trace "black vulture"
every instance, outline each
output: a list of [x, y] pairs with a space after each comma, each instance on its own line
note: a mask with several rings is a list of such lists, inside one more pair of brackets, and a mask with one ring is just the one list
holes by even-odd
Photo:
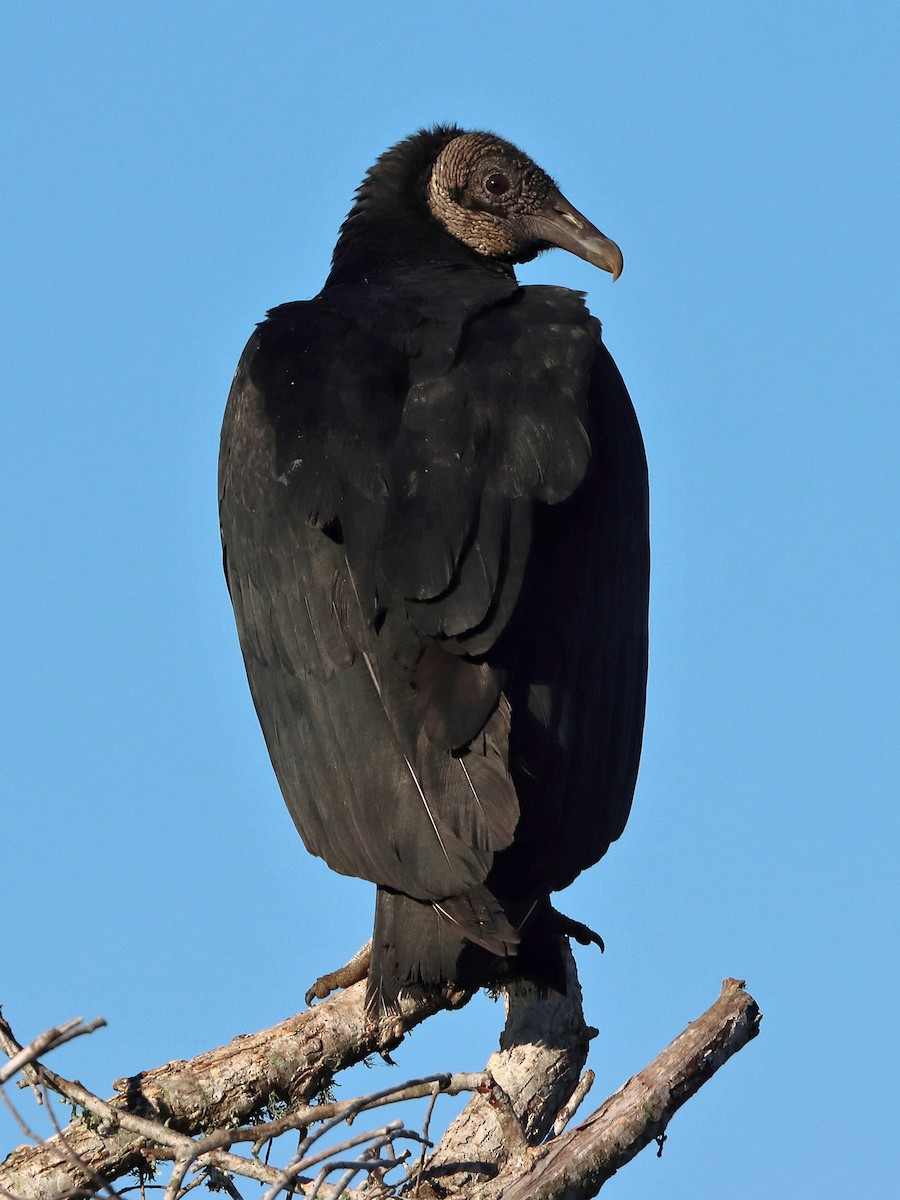
[[366, 973], [369, 1015], [392, 1012], [399, 996], [499, 981], [505, 972], [561, 988], [561, 935], [597, 936], [553, 911], [548, 897], [601, 858], [625, 827], [637, 775], [645, 705], [649, 568], [647, 472], [642, 440], [630, 398], [580, 293], [554, 286], [519, 286], [512, 265], [559, 246], [618, 277], [622, 253], [565, 199], [551, 178], [515, 146], [492, 134], [441, 126], [418, 132], [384, 153], [370, 169], [342, 226], [327, 281], [315, 299], [276, 306], [253, 333], [236, 370], [222, 430], [219, 479], [225, 571], [252, 695], [281, 790], [306, 847], [334, 869], [377, 884], [372, 949], [310, 989], [317, 995]]

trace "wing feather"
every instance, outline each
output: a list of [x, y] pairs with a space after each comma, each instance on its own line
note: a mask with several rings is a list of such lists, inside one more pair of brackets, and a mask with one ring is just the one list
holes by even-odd
[[[520, 840], [534, 854], [542, 807], [559, 829], [572, 799], [579, 846], [562, 854], [552, 886], [619, 834], [631, 799], [644, 694], [632, 673], [646, 639], [646, 615], [629, 630], [622, 611], [645, 600], [628, 547], [618, 549], [611, 527], [597, 541], [591, 529], [612, 500], [635, 507], [633, 536], [640, 540], [641, 498], [625, 496], [623, 477], [634, 463], [612, 463], [613, 483], [604, 482], [603, 439], [628, 431], [628, 419], [595, 411], [611, 385], [619, 408], [623, 402], [580, 295], [553, 288], [531, 288], [485, 309], [459, 328], [455, 354], [442, 326], [438, 351], [412, 359], [409, 349], [428, 332], [379, 334], [377, 319], [362, 322], [318, 301], [281, 306], [251, 339], [235, 377], [223, 430], [219, 487], [226, 570], [253, 696], [282, 792], [307, 847], [340, 870], [424, 901], [444, 901], [483, 885], [496, 860], [514, 862]], [[621, 549], [622, 578], [606, 572]]]

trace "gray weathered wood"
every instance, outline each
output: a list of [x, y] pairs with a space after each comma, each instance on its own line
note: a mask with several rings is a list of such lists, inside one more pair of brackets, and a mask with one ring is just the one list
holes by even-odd
[[[381, 1049], [379, 1034], [364, 1021], [364, 981], [269, 1029], [236, 1038], [189, 1061], [175, 1061], [114, 1083], [119, 1093], [110, 1103], [113, 1107], [145, 1118], [158, 1119], [173, 1130], [190, 1135], [244, 1123], [276, 1100], [292, 1105], [307, 1101], [329, 1085], [338, 1072]], [[63, 1139], [55, 1136], [39, 1146], [22, 1146], [0, 1163], [0, 1187], [25, 1200], [60, 1200], [88, 1182], [91, 1172], [111, 1181], [153, 1160], [153, 1146], [145, 1137], [123, 1128], [93, 1127], [78, 1119], [63, 1130]], [[469, 996], [461, 995], [428, 1001], [402, 1001], [399, 1025], [407, 1031], [438, 1010], [466, 1003]]]
[[555, 1139], [532, 1156], [532, 1162], [513, 1179], [503, 1182], [494, 1193], [484, 1193], [484, 1200], [491, 1195], [503, 1200], [581, 1200], [596, 1195], [604, 1183], [643, 1148], [663, 1135], [674, 1113], [735, 1053], [759, 1033], [760, 1012], [754, 999], [744, 989], [743, 982], [726, 978], [718, 1000], [637, 1075], [633, 1077], [577, 1128]]

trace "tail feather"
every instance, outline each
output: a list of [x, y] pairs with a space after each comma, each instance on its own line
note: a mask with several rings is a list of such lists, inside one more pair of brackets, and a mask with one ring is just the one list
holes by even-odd
[[395, 1013], [401, 996], [439, 993], [450, 987], [476, 988], [491, 985], [512, 977], [530, 978], [538, 987], [566, 991], [564, 959], [562, 953], [563, 935], [587, 930], [556, 915], [547, 896], [515, 901], [504, 907], [486, 885], [479, 885], [464, 893], [435, 902], [421, 901], [383, 887], [377, 889], [375, 920], [366, 999], [367, 1014], [375, 1021]]
[[[373, 1018], [394, 1010], [401, 995], [433, 992], [449, 985], [476, 986], [484, 982], [484, 949], [501, 958], [513, 957], [518, 950], [519, 936], [508, 920], [502, 908], [485, 886], [479, 886], [463, 894], [433, 903], [418, 900], [382, 887], [377, 889], [371, 965], [369, 970], [366, 1005]], [[470, 963], [473, 947], [481, 947], [477, 969]]]
[[460, 895], [433, 902], [433, 906], [441, 916], [455, 925], [468, 940], [502, 958], [511, 957], [517, 953], [520, 937], [516, 929], [512, 926], [500, 904], [487, 887], [482, 885], [471, 889]]

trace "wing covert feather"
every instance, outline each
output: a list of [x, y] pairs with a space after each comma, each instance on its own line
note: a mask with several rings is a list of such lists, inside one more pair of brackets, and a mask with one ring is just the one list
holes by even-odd
[[[551, 885], [556, 888], [601, 854], [623, 826], [636, 772], [644, 692], [633, 671], [647, 645], [632, 549], [647, 507], [624, 478], [641, 454], [639, 433], [628, 463], [606, 463], [602, 444], [628, 431], [630, 403], [579, 295], [556, 288], [526, 288], [469, 320], [438, 374], [422, 379], [404, 348], [315, 301], [281, 306], [251, 339], [236, 373], [223, 429], [220, 488], [226, 570], [253, 696], [282, 792], [307, 847], [337, 869], [424, 900], [456, 896], [485, 882], [495, 861], [519, 870], [516, 844], [538, 838], [542, 807], [548, 807], [551, 844], [562, 847]], [[587, 553], [579, 541], [613, 502], [614, 511]], [[577, 823], [578, 837], [551, 832], [563, 819]], [[622, 615], [635, 603], [635, 629]], [[608, 632], [595, 639], [594, 621]]]

